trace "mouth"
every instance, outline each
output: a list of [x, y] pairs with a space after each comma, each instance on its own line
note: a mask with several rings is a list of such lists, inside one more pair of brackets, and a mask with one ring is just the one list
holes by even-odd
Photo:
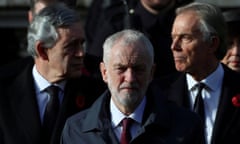
[[230, 61], [230, 64], [237, 67], [240, 67], [240, 61]]
[[122, 87], [119, 89], [123, 90], [130, 91], [137, 91], [139, 89], [136, 87]]
[[174, 57], [174, 61], [184, 61], [185, 59], [185, 57]]

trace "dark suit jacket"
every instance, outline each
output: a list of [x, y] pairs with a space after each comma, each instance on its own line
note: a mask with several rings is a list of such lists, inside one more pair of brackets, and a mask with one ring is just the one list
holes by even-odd
[[[17, 63], [13, 65], [21, 69], [15, 69], [11, 67], [5, 67], [5, 69], [0, 72], [0, 144], [40, 144], [42, 139], [41, 134], [41, 125], [38, 107], [36, 97], [33, 79], [32, 74], [33, 60], [29, 57], [28, 60], [24, 60], [19, 64]], [[103, 90], [101, 92], [100, 86], [97, 91], [97, 87], [100, 82], [95, 81], [89, 77], [83, 76], [77, 79], [67, 81], [64, 94], [64, 98], [60, 110], [60, 114], [57, 119], [56, 126], [53, 133], [50, 144], [59, 144], [60, 135], [66, 119], [68, 117], [75, 113], [80, 111], [90, 106], [96, 98]], [[10, 68], [9, 74], [7, 72]]]
[[[148, 92], [147, 97], [147, 102], [143, 117], [142, 127], [137, 136], [132, 138], [131, 144], [141, 144], [139, 143], [148, 144], [197, 144], [197, 143], [201, 144], [203, 128], [199, 118], [197, 115], [185, 109], [174, 107], [176, 106], [159, 99], [162, 96], [156, 93], [159, 90], [155, 90], [155, 97], [151, 92]], [[91, 108], [85, 111], [79, 113], [75, 115], [68, 119], [65, 125], [63, 132], [61, 143], [64, 144], [97, 144], [117, 144], [119, 143], [112, 128], [110, 118], [109, 104], [110, 100], [110, 92], [105, 92], [92, 106]]]
[[[240, 124], [240, 107], [238, 107], [234, 106], [232, 102], [232, 98], [238, 94], [240, 94], [240, 75], [237, 73], [231, 70], [227, 67], [223, 65], [224, 70], [225, 74], [224, 75], [221, 93], [218, 109], [216, 116], [215, 124], [214, 125], [211, 144], [239, 144]], [[188, 94], [186, 78], [186, 74], [178, 74], [178, 76], [170, 76], [167, 78], [163, 78], [156, 81], [164, 92], [168, 97], [169, 100], [174, 102], [178, 105], [190, 109], [190, 102]], [[173, 78], [177, 78], [174, 81]]]

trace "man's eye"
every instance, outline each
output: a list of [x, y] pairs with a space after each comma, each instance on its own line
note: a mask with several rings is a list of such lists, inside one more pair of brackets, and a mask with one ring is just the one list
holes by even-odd
[[116, 68], [117, 71], [121, 71], [120, 72], [125, 70], [125, 68], [120, 67]]
[[80, 49], [84, 50], [82, 49], [85, 49], [83, 47], [83, 43], [79, 41], [74, 41], [70, 43], [66, 46], [66, 51], [70, 53], [73, 53]]
[[186, 34], [182, 34], [180, 35], [172, 35], [172, 39], [173, 41], [178, 40], [183, 43], [185, 44], [189, 43], [193, 40], [193, 36]]
[[183, 35], [181, 38], [182, 42], [185, 43], [190, 43], [193, 39], [194, 38], [188, 35]]

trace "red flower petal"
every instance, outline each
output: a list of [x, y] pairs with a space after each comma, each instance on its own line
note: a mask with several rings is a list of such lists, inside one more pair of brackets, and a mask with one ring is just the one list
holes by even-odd
[[237, 95], [232, 98], [232, 102], [235, 107], [240, 107], [240, 94]]

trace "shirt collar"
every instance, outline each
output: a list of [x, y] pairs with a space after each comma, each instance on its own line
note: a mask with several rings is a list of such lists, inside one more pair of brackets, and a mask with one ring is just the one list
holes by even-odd
[[138, 106], [133, 113], [128, 116], [125, 115], [117, 108], [112, 99], [110, 101], [110, 105], [111, 119], [113, 126], [113, 127], [117, 127], [125, 117], [129, 117], [133, 119], [134, 121], [140, 123], [141, 125], [142, 121], [143, 113], [145, 108], [146, 102], [146, 97], [144, 97], [140, 104]]
[[[34, 65], [32, 72], [34, 81], [36, 88], [37, 92], [40, 92], [44, 90], [51, 85], [53, 84], [49, 83], [38, 71], [37, 72], [36, 65]], [[66, 81], [62, 81], [59, 83], [53, 85], [55, 85], [57, 86], [63, 91], [65, 87]]]
[[[218, 89], [217, 88], [221, 86], [223, 80], [224, 72], [222, 65], [221, 66], [220, 62], [216, 70], [207, 77], [199, 82], [202, 82], [207, 85], [208, 88], [214, 91]], [[192, 76], [189, 74], [187, 74], [186, 77], [187, 78], [188, 90], [192, 90], [194, 89], [196, 84], [199, 83], [198, 81], [194, 80]]]

